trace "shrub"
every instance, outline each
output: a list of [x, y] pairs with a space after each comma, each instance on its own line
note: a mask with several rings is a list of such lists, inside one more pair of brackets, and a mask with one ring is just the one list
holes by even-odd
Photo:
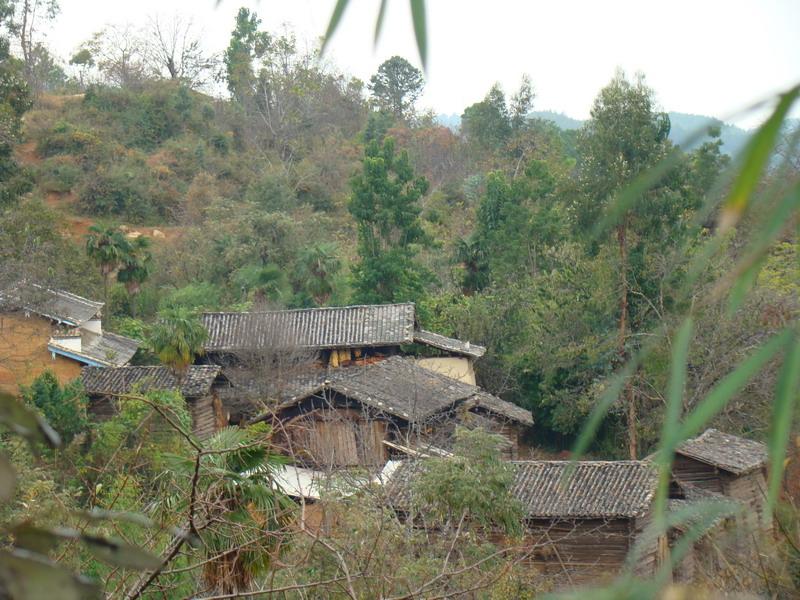
[[268, 174], [248, 185], [244, 198], [248, 201], [258, 205], [269, 212], [285, 212], [290, 210], [296, 206], [297, 202], [297, 198], [294, 192], [290, 187], [288, 182], [283, 176]]
[[34, 380], [30, 386], [23, 388], [22, 393], [23, 398], [28, 404], [37, 408], [53, 428], [57, 430], [66, 444], [70, 441], [79, 433], [86, 429], [88, 421], [86, 411], [88, 401], [83, 390], [81, 382], [77, 380], [68, 383], [62, 387], [54, 374], [50, 371], [46, 371]]
[[221, 303], [221, 290], [210, 282], [196, 282], [177, 289], [171, 292], [161, 300], [160, 305], [161, 309], [172, 307], [183, 307], [193, 310], [215, 310], [219, 308]]
[[97, 133], [91, 130], [78, 127], [70, 123], [59, 121], [50, 130], [43, 131], [37, 143], [37, 153], [43, 157], [49, 157], [61, 154], [67, 154], [84, 155], [102, 143]]
[[76, 165], [74, 160], [67, 156], [55, 156], [45, 160], [39, 165], [38, 172], [38, 179], [41, 189], [46, 192], [54, 192], [65, 193], [71, 191], [79, 181], [82, 175], [81, 169]]

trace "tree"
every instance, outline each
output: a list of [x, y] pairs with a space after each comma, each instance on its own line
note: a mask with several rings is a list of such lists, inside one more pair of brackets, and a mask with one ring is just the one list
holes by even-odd
[[164, 309], [158, 314], [158, 319], [151, 329], [149, 337], [149, 347], [156, 354], [160, 361], [169, 367], [179, 376], [183, 375], [196, 356], [203, 354], [204, 350], [204, 343], [209, 335], [197, 315], [185, 307], [176, 306]]
[[337, 255], [338, 249], [335, 243], [319, 243], [307, 247], [301, 250], [298, 260], [297, 275], [302, 285], [308, 292], [318, 306], [324, 306], [333, 292], [333, 279], [340, 272], [342, 265]]
[[414, 105], [421, 94], [424, 86], [424, 79], [421, 71], [413, 66], [405, 59], [399, 56], [394, 56], [380, 64], [376, 74], [371, 77], [368, 87], [378, 107], [393, 114], [396, 118], [406, 120], [413, 116]]
[[100, 72], [109, 84], [124, 88], [130, 88], [139, 85], [146, 79], [147, 73], [146, 60], [147, 56], [146, 47], [138, 32], [129, 25], [122, 26], [110, 26], [95, 34], [84, 46], [94, 59]]
[[498, 150], [507, 140], [511, 133], [511, 125], [504, 93], [497, 83], [489, 91], [483, 101], [473, 104], [465, 109], [461, 118], [461, 127], [464, 135], [468, 141], [477, 145], [487, 151]]
[[[13, 154], [13, 146], [19, 141], [22, 116], [32, 105], [29, 86], [23, 75], [23, 65], [10, 55], [8, 38], [0, 36], [0, 207], [13, 203], [22, 194], [30, 189], [30, 182], [24, 177], [24, 173], [15, 160]], [[10, 5], [0, 2], [0, 19], [7, 19], [11, 10]]]
[[254, 578], [267, 572], [276, 553], [280, 551], [286, 529], [293, 517], [295, 504], [279, 489], [275, 488], [273, 477], [275, 471], [283, 462], [283, 458], [270, 452], [269, 429], [262, 423], [243, 428], [227, 428], [219, 431], [205, 443], [206, 451], [197, 466], [195, 460], [182, 460], [175, 465], [178, 474], [189, 480], [200, 475], [195, 484], [198, 491], [198, 505], [202, 507], [203, 520], [208, 524], [201, 532], [207, 558], [202, 570], [203, 595], [231, 595], [250, 591]]
[[111, 274], [129, 257], [131, 245], [120, 230], [113, 228], [103, 228], [97, 225], [92, 225], [89, 229], [89, 233], [86, 237], [86, 254], [98, 265], [104, 284], [104, 303], [108, 304], [108, 285]]
[[465, 521], [471, 525], [481, 525], [488, 528], [500, 527], [507, 533], [521, 533], [524, 514], [523, 506], [511, 494], [515, 473], [514, 467], [502, 458], [499, 447], [504, 439], [479, 427], [472, 430], [459, 427], [455, 433], [453, 457], [432, 458], [422, 462], [420, 475], [413, 483], [420, 504], [417, 508], [424, 519], [434, 519], [432, 524], [454, 529]]
[[21, 390], [21, 396], [28, 404], [37, 408], [45, 418], [59, 433], [64, 443], [69, 443], [76, 435], [85, 431], [88, 423], [86, 410], [88, 402], [79, 379], [75, 380], [62, 387], [54, 374], [48, 370], [35, 379], [32, 383]]
[[84, 89], [88, 82], [88, 70], [95, 66], [95, 62], [91, 52], [88, 48], [82, 48], [75, 53], [70, 59], [69, 64], [78, 68], [78, 83], [81, 89]]
[[[117, 274], [117, 280], [125, 285], [127, 291], [130, 296], [135, 297], [140, 293], [142, 284], [149, 276], [151, 272], [152, 255], [149, 249], [150, 245], [150, 239], [144, 236], [139, 236], [130, 242], [127, 250], [121, 261], [121, 265]], [[135, 303], [130, 304], [134, 307]]]
[[225, 52], [223, 61], [226, 69], [227, 86], [234, 100], [242, 104], [253, 95], [257, 79], [252, 62], [262, 56], [270, 48], [271, 38], [267, 32], [259, 31], [261, 21], [256, 14], [243, 7], [237, 13], [234, 29], [229, 45]]
[[424, 177], [415, 177], [406, 152], [396, 153], [394, 138], [385, 138], [382, 145], [375, 140], [366, 147], [362, 172], [351, 180], [352, 193], [348, 208], [356, 221], [358, 232], [358, 249], [360, 260], [353, 270], [356, 302], [372, 303], [409, 301], [419, 299], [423, 293], [425, 281], [429, 276], [423, 268], [414, 261], [420, 245], [428, 240], [421, 226], [419, 200], [427, 191], [428, 183]]
[[172, 19], [166, 21], [156, 16], [150, 19], [146, 30], [147, 62], [154, 73], [180, 83], [192, 89], [200, 87], [205, 83], [206, 77], [214, 67], [214, 59], [205, 55], [202, 49], [200, 38], [195, 34], [192, 20], [175, 15]]
[[501, 149], [513, 135], [523, 130], [535, 96], [529, 77], [524, 75], [518, 90], [508, 103], [505, 95], [498, 83], [492, 86], [483, 101], [473, 104], [465, 109], [461, 118], [461, 129], [468, 142], [475, 144], [485, 152], [491, 152]]
[[12, 0], [6, 3], [14, 10], [9, 15], [6, 25], [10, 32], [17, 37], [25, 66], [25, 72], [26, 78], [34, 92], [40, 92], [39, 81], [36, 72], [38, 64], [40, 72], [43, 55], [49, 56], [40, 41], [38, 35], [42, 21], [52, 21], [60, 13], [60, 7], [57, 0]]
[[[668, 136], [670, 127], [668, 115], [654, 110], [654, 94], [640, 75], [631, 83], [622, 72], [618, 72], [609, 84], [599, 92], [591, 111], [591, 118], [585, 125], [580, 138], [581, 161], [578, 166], [578, 177], [583, 193], [579, 219], [585, 227], [592, 227], [619, 192], [639, 175], [652, 167], [665, 156], [669, 148]], [[619, 294], [618, 351], [620, 362], [625, 362], [629, 355], [629, 332], [630, 328], [629, 297], [631, 290], [630, 256], [631, 232], [651, 230], [660, 222], [673, 223], [679, 222], [677, 211], [664, 195], [658, 196], [658, 190], [649, 190], [650, 202], [639, 202], [637, 208], [620, 216], [614, 231], [619, 259]], [[629, 453], [633, 460], [638, 455], [636, 401], [632, 383], [629, 379], [624, 392], [628, 411]]]

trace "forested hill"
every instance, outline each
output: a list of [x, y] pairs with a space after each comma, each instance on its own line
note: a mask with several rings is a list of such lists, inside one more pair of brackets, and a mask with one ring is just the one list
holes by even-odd
[[[711, 126], [720, 127], [720, 138], [722, 142], [722, 151], [730, 156], [736, 156], [743, 147], [750, 135], [749, 131], [736, 126], [725, 123], [713, 117], [676, 112], [669, 112], [671, 126], [670, 139], [676, 144], [690, 150], [702, 144], [702, 131]], [[531, 117], [550, 121], [563, 130], [576, 130], [583, 126], [584, 122], [556, 111], [542, 110], [537, 110], [530, 113]], [[443, 125], [455, 130], [460, 126], [461, 118], [458, 114], [437, 115], [437, 121]], [[693, 140], [693, 144], [688, 143]]]
[[[694, 247], [713, 227], [717, 193], [714, 183], [729, 161], [718, 138], [705, 137], [697, 147], [683, 150], [671, 171], [612, 235], [597, 236], [595, 227], [624, 183], [658, 163], [671, 148], [664, 120], [650, 108], [656, 93], [642, 81], [616, 76], [596, 95], [592, 119], [580, 135], [536, 117], [532, 83], [525, 78], [515, 91], [492, 86], [483, 100], [464, 107], [457, 132], [441, 125], [417, 103], [425, 84], [423, 74], [401, 57], [390, 57], [365, 84], [317, 61], [287, 33], [267, 32], [253, 14], [242, 8], [220, 65], [228, 94], [215, 98], [203, 92], [208, 61], [199, 60], [180, 77], [159, 62], [131, 65], [116, 32], [94, 39], [75, 60], [72, 73], [48, 71], [32, 81], [29, 100], [5, 111], [19, 134], [4, 156], [0, 242], [0, 284], [24, 274], [91, 298], [107, 298], [108, 329], [146, 340], [152, 324], [166, 311], [239, 310], [415, 301], [423, 327], [488, 347], [476, 368], [479, 383], [492, 392], [533, 412], [538, 443], [558, 450], [571, 444], [602, 392], [604, 378], [635, 352], [651, 330], [671, 330], [688, 259], [682, 249]], [[698, 345], [715, 354], [713, 365], [690, 371], [690, 389], [705, 390], [759, 337], [797, 311], [797, 243], [789, 236], [774, 251], [757, 283], [756, 298], [733, 317], [714, 301], [696, 309]], [[629, 390], [637, 417], [616, 406], [602, 423], [593, 451], [605, 457], [627, 455], [629, 442], [646, 452], [657, 437], [664, 402], [652, 390], [664, 390], [669, 348], [664, 346], [643, 364]], [[720, 415], [731, 432], [763, 430], [767, 422], [765, 386], [744, 389], [740, 400], [751, 408]], [[709, 276], [696, 279], [694, 294], [727, 269], [740, 243], [735, 239], [705, 265]], [[121, 232], [129, 237], [108, 263], [93, 249], [103, 240], [116, 245]], [[680, 133], [682, 120], [672, 118], [671, 135]], [[711, 215], [697, 225], [701, 206]], [[156, 360], [142, 352], [137, 360]]]

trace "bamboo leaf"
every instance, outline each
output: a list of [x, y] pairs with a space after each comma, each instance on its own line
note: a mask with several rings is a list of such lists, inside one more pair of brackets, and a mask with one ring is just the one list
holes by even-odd
[[679, 149], [675, 149], [651, 168], [646, 170], [636, 177], [617, 194], [604, 216], [594, 228], [592, 236], [599, 238], [617, 224], [628, 211], [639, 201], [643, 194], [655, 186], [674, 168], [678, 165], [683, 158], [683, 154]]
[[9, 501], [13, 498], [16, 485], [16, 472], [6, 456], [0, 453], [0, 503], [5, 503]]
[[[589, 447], [606, 414], [614, 402], [618, 399], [628, 377], [632, 376], [639, 364], [640, 359], [638, 355], [627, 362], [621, 371], [609, 379], [608, 386], [591, 412], [572, 450], [572, 461], [579, 460]], [[568, 468], [567, 475], [572, 471]]]
[[381, 33], [384, 21], [386, 8], [389, 0], [382, 0], [380, 5], [375, 27], [374, 36], [374, 46], [377, 46], [378, 41]]
[[786, 118], [792, 106], [800, 94], [800, 86], [796, 86], [781, 96], [779, 103], [770, 117], [759, 129], [749, 142], [745, 150], [741, 169], [733, 184], [731, 191], [724, 203], [719, 222], [720, 233], [723, 233], [738, 223], [750, 203], [751, 196], [763, 172], [769, 161], [779, 134]]
[[0, 424], [6, 425], [10, 430], [27, 439], [30, 443], [39, 442], [51, 448], [61, 447], [61, 438], [39, 414], [22, 404], [12, 396], [7, 394], [0, 394]]
[[658, 456], [659, 472], [659, 484], [656, 499], [656, 519], [662, 519], [664, 512], [668, 493], [673, 456], [679, 430], [683, 396], [687, 377], [687, 368], [689, 349], [693, 326], [692, 317], [687, 317], [678, 332], [673, 343], [670, 376], [667, 388], [667, 404]]
[[728, 279], [735, 278], [729, 301], [729, 309], [732, 313], [740, 306], [747, 293], [754, 283], [772, 244], [784, 230], [787, 222], [791, 221], [791, 215], [800, 205], [800, 184], [794, 186], [779, 202], [775, 208], [769, 211], [769, 216], [765, 223], [752, 234], [754, 242], [750, 244], [743, 258], [739, 262]]
[[154, 555], [138, 547], [119, 540], [109, 539], [84, 534], [80, 537], [95, 557], [113, 566], [142, 570], [153, 570], [161, 566], [161, 559]]
[[787, 329], [774, 336], [738, 365], [736, 369], [720, 381], [686, 418], [678, 434], [678, 440], [688, 439], [694, 436], [717, 414], [721, 411], [732, 397], [741, 390], [752, 377], [761, 370], [766, 363], [781, 349], [785, 346], [792, 334], [791, 330]]
[[324, 36], [321, 49], [321, 53], [324, 53], [328, 45], [340, 23], [342, 17], [349, 3], [349, 0], [337, 0], [337, 1], [330, 19], [327, 30]]
[[0, 549], [0, 581], [7, 596], [16, 600], [39, 600], [43, 599], [74, 600], [84, 600], [99, 599], [103, 597], [99, 587], [85, 578], [74, 574], [45, 557], [21, 548], [9, 551]]
[[784, 360], [777, 383], [776, 396], [773, 408], [772, 421], [768, 443], [770, 462], [768, 493], [768, 509], [764, 515], [764, 519], [770, 519], [772, 510], [776, 504], [784, 469], [784, 459], [790, 435], [793, 410], [798, 399], [800, 380], [800, 335], [796, 332]]
[[427, 69], [427, 36], [426, 13], [425, 0], [410, 0], [410, 4], [412, 17], [417, 45], [423, 69]]

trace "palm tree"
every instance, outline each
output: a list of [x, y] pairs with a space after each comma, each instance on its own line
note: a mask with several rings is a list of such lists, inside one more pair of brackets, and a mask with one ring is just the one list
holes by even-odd
[[262, 265], [252, 264], [239, 268], [234, 275], [234, 283], [246, 294], [251, 293], [255, 304], [263, 306], [268, 300], [277, 301], [289, 294], [289, 290], [286, 276], [278, 266], [273, 264]]
[[342, 264], [337, 255], [338, 249], [336, 243], [318, 243], [303, 249], [300, 255], [298, 265], [298, 276], [306, 289], [318, 306], [325, 305], [333, 292], [333, 278], [340, 272]]
[[89, 233], [86, 237], [86, 253], [99, 267], [104, 283], [104, 303], [108, 304], [108, 283], [110, 275], [126, 258], [130, 250], [130, 244], [125, 238], [121, 231], [114, 228], [102, 228], [97, 225], [92, 225], [89, 229]]
[[[250, 591], [254, 578], [265, 573], [270, 567], [272, 558], [280, 548], [286, 530], [293, 517], [295, 505], [274, 483], [274, 472], [286, 459], [269, 451], [269, 429], [264, 423], [246, 428], [233, 427], [222, 429], [204, 443], [204, 451], [195, 485], [197, 492], [197, 519], [207, 558], [202, 571], [203, 592], [215, 595], [230, 595]], [[183, 459], [175, 467], [177, 472], [189, 479], [194, 479], [195, 461]], [[170, 502], [170, 508], [174, 510], [175, 504]]]
[[140, 236], [132, 241], [129, 245], [129, 249], [127, 253], [122, 259], [120, 268], [117, 275], [117, 280], [125, 285], [127, 291], [131, 298], [131, 310], [135, 317], [135, 298], [141, 290], [141, 285], [149, 276], [151, 271], [152, 255], [149, 250], [150, 244], [150, 239], [144, 236]]
[[195, 313], [185, 307], [171, 307], [160, 311], [158, 320], [151, 329], [149, 339], [149, 345], [151, 349], [158, 357], [160, 361], [169, 367], [179, 376], [183, 375], [196, 356], [203, 354], [203, 346], [208, 336], [207, 331]]

